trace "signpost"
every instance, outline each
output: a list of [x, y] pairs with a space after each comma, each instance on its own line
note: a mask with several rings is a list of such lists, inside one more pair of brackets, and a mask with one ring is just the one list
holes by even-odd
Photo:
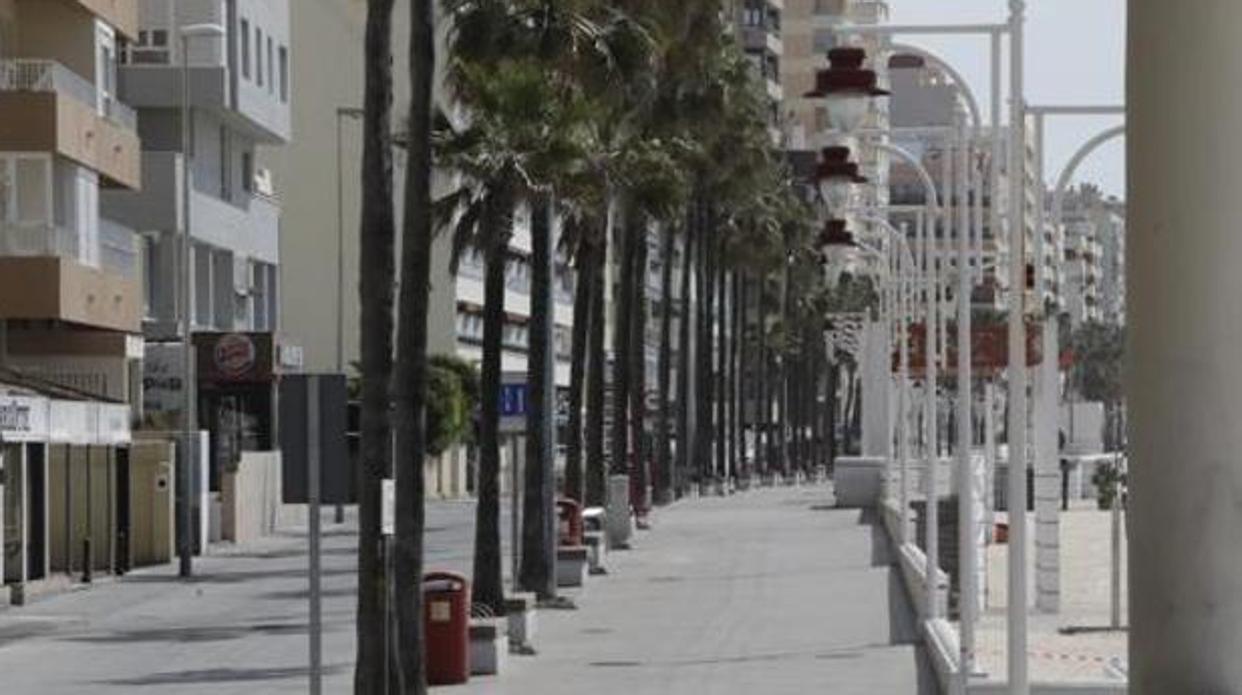
[[[502, 376], [499, 433], [503, 435], [524, 435], [526, 430], [526, 416], [528, 404], [528, 387], [526, 372], [504, 372]], [[519, 463], [523, 448], [516, 445], [510, 446], [511, 500], [510, 519], [511, 527], [511, 556], [512, 560], [511, 573], [515, 591], [517, 591], [520, 562], [521, 538], [521, 521], [520, 517], [522, 477]]]

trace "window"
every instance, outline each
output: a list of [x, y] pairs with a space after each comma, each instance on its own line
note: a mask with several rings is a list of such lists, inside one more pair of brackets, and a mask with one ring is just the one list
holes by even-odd
[[213, 312], [212, 255], [210, 248], [196, 243], [193, 248], [194, 262], [193, 266], [194, 306], [194, 326], [205, 327], [212, 325]]
[[267, 56], [268, 78], [268, 89], [269, 93], [273, 93], [275, 88], [273, 50], [273, 42], [270, 34], [266, 44]]
[[17, 222], [38, 223], [49, 223], [51, 216], [51, 200], [50, 161], [42, 158], [17, 158], [16, 163], [16, 202], [15, 217]]
[[159, 294], [158, 279], [158, 272], [160, 267], [158, 257], [158, 239], [153, 235], [148, 234], [140, 237], [142, 245], [142, 260], [144, 284], [144, 317], [152, 320], [155, 316], [154, 307], [156, 298]]
[[169, 32], [165, 29], [138, 31], [137, 40], [132, 45], [124, 41], [122, 37], [116, 37], [118, 61], [125, 64], [169, 64], [170, 60], [169, 39]]
[[289, 87], [288, 82], [289, 78], [288, 71], [288, 50], [285, 46], [281, 46], [279, 50], [279, 60], [280, 98], [283, 103], [288, 103], [288, 95]]
[[246, 79], [250, 79], [250, 33], [249, 22], [245, 19], [240, 19], [240, 32], [241, 38], [240, 42], [241, 54], [241, 66], [242, 76]]
[[232, 201], [232, 166], [230, 133], [227, 127], [222, 125], [219, 129], [220, 153], [220, 197], [226, 201]]
[[253, 155], [250, 151], [242, 153], [241, 164], [242, 188], [246, 193], [254, 193], [254, 178]]
[[263, 86], [264, 80], [263, 55], [263, 35], [261, 29], [256, 27], [255, 35], [256, 81], [259, 86]]

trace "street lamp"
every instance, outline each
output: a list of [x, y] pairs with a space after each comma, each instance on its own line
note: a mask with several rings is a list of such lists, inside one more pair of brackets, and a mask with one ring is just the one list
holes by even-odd
[[854, 195], [856, 184], [865, 184], [870, 181], [860, 174], [857, 162], [849, 161], [850, 149], [844, 146], [830, 146], [821, 150], [821, 159], [816, 171], [817, 184], [821, 200], [827, 205], [831, 215], [848, 207]]
[[192, 147], [190, 121], [192, 116], [189, 62], [189, 43], [192, 38], [216, 38], [224, 36], [226, 30], [219, 24], [206, 23], [185, 25], [179, 28], [181, 51], [181, 110], [180, 117], [183, 169], [182, 182], [182, 218], [179, 283], [180, 327], [182, 347], [182, 452], [178, 458], [176, 480], [181, 507], [178, 537], [179, 576], [185, 578], [192, 576], [192, 488], [190, 479], [193, 469], [190, 460], [195, 451], [194, 434], [196, 427], [196, 378], [192, 340], [192, 287], [191, 278], [192, 264], [191, 215]]
[[878, 77], [874, 70], [863, 68], [866, 53], [862, 48], [842, 47], [828, 51], [829, 68], [817, 71], [815, 88], [804, 97], [824, 99], [830, 124], [836, 130], [847, 133], [859, 129], [869, 112], [869, 102], [871, 98], [890, 95], [888, 91], [878, 87]]

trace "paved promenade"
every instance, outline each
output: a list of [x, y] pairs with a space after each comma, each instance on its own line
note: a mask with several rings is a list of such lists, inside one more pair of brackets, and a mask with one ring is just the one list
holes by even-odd
[[[826, 487], [758, 491], [721, 499], [688, 500], [654, 516], [654, 529], [637, 535], [633, 550], [610, 555], [610, 576], [591, 578], [585, 591], [575, 595], [580, 611], [540, 613], [536, 657], [510, 657], [506, 673], [444, 692], [536, 694], [786, 693], [907, 694], [935, 692], [914, 642], [911, 618], [879, 533], [860, 521], [859, 512], [812, 508], [829, 501]], [[4, 694], [306, 692], [306, 619], [304, 538], [294, 533], [253, 547], [217, 554], [198, 563], [200, 579], [188, 584], [175, 579], [172, 568], [162, 568], [0, 613], [0, 680]], [[349, 526], [330, 529], [325, 548], [325, 693], [350, 692], [353, 648], [354, 536]], [[434, 503], [429, 510], [429, 565], [468, 570], [473, 511], [471, 503]]]
[[658, 514], [652, 531], [637, 536], [634, 549], [609, 556], [611, 576], [593, 579], [578, 599], [580, 611], [539, 614], [538, 658], [511, 658], [509, 672], [497, 679], [476, 679], [462, 692], [553, 695], [771, 694], [809, 693], [911, 695], [934, 692], [929, 673], [922, 673], [910, 615], [896, 575], [887, 567], [887, 551], [879, 531], [860, 523], [859, 511], [812, 509], [828, 501], [827, 488], [786, 488], [684, 502]]

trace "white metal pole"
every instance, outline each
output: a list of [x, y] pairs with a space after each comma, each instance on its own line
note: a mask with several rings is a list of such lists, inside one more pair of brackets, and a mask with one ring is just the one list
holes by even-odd
[[193, 367], [191, 279], [193, 268], [192, 261], [190, 184], [192, 175], [191, 156], [192, 147], [190, 121], [191, 117], [188, 36], [182, 32], [180, 36], [181, 50], [181, 116], [182, 173], [181, 187], [182, 207], [180, 243], [180, 269], [178, 287], [182, 368], [182, 450], [178, 457], [176, 481], [180, 505], [178, 538], [179, 576], [189, 578], [192, 574], [191, 508], [193, 486], [191, 480], [194, 454], [195, 404], [196, 378]]
[[[925, 527], [927, 620], [938, 618], [939, 583], [938, 512], [938, 462], [939, 456], [937, 403], [938, 357], [937, 339], [939, 292], [938, 262], [932, 250], [936, 222], [934, 218], [930, 225], [924, 224], [924, 246], [928, 262], [926, 288], [929, 308], [926, 326], [926, 340], [927, 438], [925, 483], [926, 487]], [[941, 207], [942, 213], [938, 218], [948, 220], [948, 206], [947, 201]]]
[[1009, 319], [1009, 433], [1008, 499], [1009, 521], [1008, 556], [1008, 601], [1007, 670], [1011, 695], [1029, 695], [1027, 616], [1026, 544], [1027, 540], [1026, 506], [1027, 492], [1026, 472], [1027, 398], [1025, 304], [1026, 268], [1025, 247], [1026, 224], [1025, 195], [1025, 166], [1024, 35], [1025, 0], [1010, 0], [1010, 83], [1011, 95], [1009, 171], [1010, 197], [1011, 277]]
[[975, 557], [974, 490], [974, 474], [972, 456], [972, 366], [971, 323], [970, 222], [968, 157], [969, 135], [963, 124], [957, 156], [961, 175], [958, 187], [958, 209], [959, 213], [957, 295], [958, 302], [957, 407], [957, 459], [959, 474], [958, 486], [960, 653], [959, 670], [960, 692], [964, 695], [974, 661], [974, 631], [977, 609]]
[[910, 541], [908, 531], [909, 505], [909, 473], [910, 443], [908, 403], [909, 399], [909, 372], [908, 327], [911, 320], [910, 313], [911, 307], [910, 294], [911, 290], [910, 275], [914, 270], [909, 250], [906, 224], [900, 230], [902, 243], [906, 245], [906, 251], [901, 262], [903, 269], [899, 274], [902, 283], [901, 302], [901, 323], [898, 330], [899, 352], [899, 375], [900, 385], [898, 403], [900, 434], [898, 451], [900, 466], [900, 500], [901, 537], [902, 543]]
[[318, 375], [308, 378], [306, 410], [308, 440], [307, 457], [308, 522], [309, 636], [309, 688], [311, 695], [319, 695], [322, 691], [322, 639], [321, 586], [320, 463], [320, 431], [321, 427], [319, 401], [320, 383]]

